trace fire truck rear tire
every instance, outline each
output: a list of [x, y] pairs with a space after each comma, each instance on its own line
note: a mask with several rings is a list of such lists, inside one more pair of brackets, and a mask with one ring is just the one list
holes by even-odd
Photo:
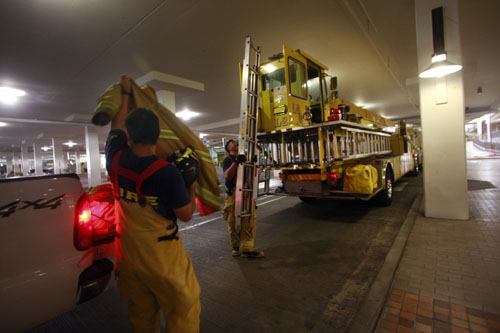
[[378, 202], [379, 202], [381, 206], [389, 206], [392, 204], [393, 194], [394, 179], [392, 171], [390, 168], [386, 168], [385, 182], [385, 186], [383, 190], [380, 193], [378, 197]]
[[313, 197], [309, 197], [299, 196], [299, 199], [303, 202], [308, 204], [312, 204], [317, 202], [318, 200], [318, 198]]

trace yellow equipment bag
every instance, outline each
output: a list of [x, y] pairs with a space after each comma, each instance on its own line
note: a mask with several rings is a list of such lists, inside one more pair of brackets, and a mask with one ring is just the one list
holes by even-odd
[[360, 164], [355, 166], [347, 168], [345, 172], [344, 179], [344, 191], [348, 192], [359, 193], [371, 194], [377, 186], [378, 178], [378, 174], [376, 168], [370, 165], [364, 165]]
[[[200, 173], [197, 181], [196, 192], [199, 215], [205, 215], [220, 209], [221, 201], [218, 180], [214, 165], [207, 149], [200, 139], [180, 120], [170, 111], [158, 102], [156, 98], [156, 93], [152, 87], [146, 86], [141, 89], [136, 83], [132, 81], [132, 104], [137, 108], [146, 108], [152, 111], [159, 118], [160, 128], [160, 135], [157, 147], [157, 153], [160, 158], [166, 159], [175, 152], [189, 146], [194, 148], [193, 156], [200, 162]], [[118, 112], [121, 105], [121, 86], [117, 83], [107, 88], [101, 97], [97, 99], [97, 104], [92, 121], [95, 125], [102, 126], [107, 125]]]

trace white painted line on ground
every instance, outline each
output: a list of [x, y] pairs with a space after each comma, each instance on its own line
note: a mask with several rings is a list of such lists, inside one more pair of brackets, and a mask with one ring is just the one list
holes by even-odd
[[178, 229], [181, 231], [189, 230], [194, 228], [208, 223], [222, 218], [222, 216], [219, 216], [208, 220], [202, 221], [193, 225]]
[[[199, 222], [190, 226], [188, 226], [183, 228], [179, 228], [179, 231], [183, 231], [195, 228], [200, 226], [211, 222], [222, 218], [222, 216], [218, 216], [204, 221]], [[257, 207], [262, 206], [269, 203], [286, 198], [283, 196], [265, 202], [263, 203], [257, 204]]]
[[275, 201], [280, 200], [284, 198], [285, 198], [285, 196], [281, 196], [281, 197], [276, 198], [265, 202], [257, 205], [258, 207]]
[[[268, 198], [268, 197], [272, 195], [267, 195], [267, 194], [262, 196], [258, 198], [257, 199], [257, 200], [262, 199]], [[194, 211], [193, 216], [198, 216], [199, 214], [199, 212], [195, 212]]]

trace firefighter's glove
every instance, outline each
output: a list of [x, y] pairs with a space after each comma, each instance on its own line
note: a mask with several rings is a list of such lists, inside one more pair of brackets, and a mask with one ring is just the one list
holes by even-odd
[[193, 153], [193, 149], [190, 147], [188, 147], [179, 151], [178, 151], [171, 155], [168, 159], [171, 163], [175, 164], [178, 169], [183, 177], [186, 187], [190, 186], [198, 179], [200, 166], [198, 161], [195, 157]]
[[236, 161], [238, 164], [245, 163], [247, 160], [246, 156], [243, 154], [241, 154], [236, 157]]

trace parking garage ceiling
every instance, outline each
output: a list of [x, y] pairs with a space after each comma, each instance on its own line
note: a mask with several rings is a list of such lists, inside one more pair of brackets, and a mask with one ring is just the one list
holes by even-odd
[[[230, 1], [164, 0], [118, 1], [5, 0], [0, 4], [0, 85], [8, 85], [25, 90], [28, 94], [15, 106], [0, 105], [0, 118], [39, 119], [61, 121], [68, 119], [84, 121], [93, 113], [96, 97], [123, 72], [137, 78], [153, 70], [201, 82], [205, 85], [205, 92], [167, 85], [156, 81], [152, 83], [158, 90], [168, 88], [176, 93], [177, 110], [186, 108], [201, 113], [200, 117], [189, 120], [189, 126], [196, 127], [239, 117], [239, 83], [238, 64], [243, 57], [244, 37], [249, 33], [262, 48], [264, 57], [280, 52], [282, 43], [304, 50], [330, 67], [330, 73], [338, 77], [340, 96], [388, 117], [395, 118], [419, 116], [414, 0], [358, 0]], [[466, 106], [471, 110], [494, 110], [500, 106], [500, 24], [500, 2], [495, 0], [464, 1], [460, 1], [464, 85]], [[0, 150], [10, 149], [23, 141], [29, 143], [52, 137], [84, 142], [82, 127], [66, 125], [9, 123], [0, 129]], [[232, 132], [228, 126], [212, 132]], [[100, 133], [103, 141], [106, 133], [104, 128]], [[477, 94], [477, 87], [482, 87], [482, 95]]]

